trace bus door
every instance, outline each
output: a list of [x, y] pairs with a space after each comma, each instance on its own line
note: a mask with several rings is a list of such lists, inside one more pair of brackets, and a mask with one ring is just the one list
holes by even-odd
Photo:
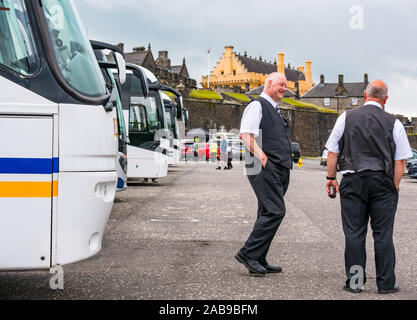
[[52, 198], [58, 195], [57, 183], [58, 159], [53, 157], [53, 116], [12, 116], [0, 115], [0, 128], [2, 128], [2, 134], [0, 138], [0, 208], [0, 270], [27, 269], [48, 269], [51, 263]]

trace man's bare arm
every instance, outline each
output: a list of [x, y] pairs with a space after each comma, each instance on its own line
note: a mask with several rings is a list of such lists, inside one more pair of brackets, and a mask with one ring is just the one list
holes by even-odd
[[254, 134], [246, 133], [244, 133], [240, 135], [245, 145], [255, 157], [259, 159], [262, 163], [263, 167], [267, 166], [266, 165], [267, 159], [268, 161], [266, 154], [265, 154], [257, 143], [255, 139]]
[[[332, 178], [337, 176], [337, 167], [338, 159], [339, 155], [335, 153], [329, 151], [328, 153], [327, 162], [328, 177]], [[332, 186], [336, 187], [336, 191], [339, 192], [339, 186], [337, 180], [328, 180], [326, 183], [326, 190], [329, 195], [330, 193], [330, 187]]]
[[395, 161], [394, 172], [394, 182], [397, 188], [398, 191], [399, 189], [399, 187], [405, 170], [406, 160], [398, 160], [400, 161]]

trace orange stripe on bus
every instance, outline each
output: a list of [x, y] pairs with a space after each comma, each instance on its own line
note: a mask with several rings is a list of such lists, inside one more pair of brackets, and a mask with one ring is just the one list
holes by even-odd
[[49, 182], [0, 182], [0, 198], [49, 198], [58, 196], [58, 182], [54, 181], [53, 183]]

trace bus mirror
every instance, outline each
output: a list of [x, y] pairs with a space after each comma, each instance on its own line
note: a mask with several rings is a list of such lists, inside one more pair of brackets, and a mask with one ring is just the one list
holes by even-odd
[[124, 84], [126, 80], [126, 64], [125, 60], [122, 55], [118, 52], [114, 52], [114, 56], [117, 64], [118, 69], [119, 79], [120, 84]]

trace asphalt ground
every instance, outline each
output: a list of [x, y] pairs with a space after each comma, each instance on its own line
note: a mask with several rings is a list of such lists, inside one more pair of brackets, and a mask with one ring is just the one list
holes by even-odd
[[213, 165], [186, 163], [170, 169], [169, 176], [156, 185], [138, 182], [130, 183], [128, 190], [117, 195], [112, 213], [105, 233], [102, 251], [91, 259], [64, 267], [64, 290], [51, 290], [49, 283], [52, 276], [47, 272], [12, 272], [0, 273], [0, 299], [55, 299], [206, 300], [338, 300], [417, 299], [417, 217], [416, 213], [417, 197], [417, 179], [404, 179], [401, 187], [399, 208], [396, 216], [395, 239], [397, 258], [397, 280], [402, 290], [398, 294], [378, 295], [376, 285], [372, 232], [368, 232], [367, 250], [368, 254], [367, 283], [364, 292], [360, 294], [347, 293], [342, 289], [344, 282], [344, 238], [342, 230], [339, 198], [332, 200], [327, 197], [324, 187], [326, 172], [317, 160], [304, 160], [303, 167], [294, 169], [291, 176], [291, 183], [286, 198], [287, 214], [272, 244], [268, 257], [269, 263], [282, 266], [283, 274], [268, 275], [262, 278], [250, 276], [246, 268], [235, 260], [234, 256], [244, 243], [251, 231], [256, 218], [257, 200], [244, 173], [242, 164], [236, 162], [232, 171], [216, 171]]

